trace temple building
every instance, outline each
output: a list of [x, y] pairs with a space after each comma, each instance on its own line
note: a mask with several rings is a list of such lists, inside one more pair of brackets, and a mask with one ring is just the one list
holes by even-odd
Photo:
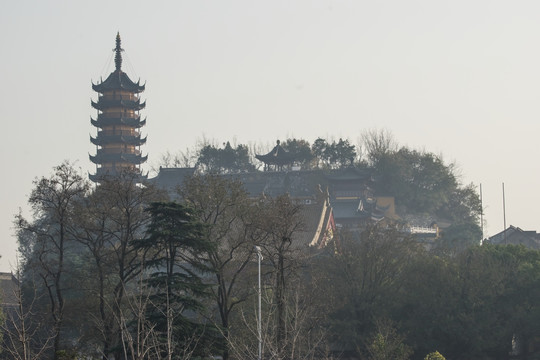
[[255, 155], [256, 158], [264, 163], [264, 171], [268, 171], [272, 169], [272, 165], [275, 171], [283, 171], [285, 166], [290, 166], [294, 160], [293, 156], [282, 147], [279, 140], [277, 140], [277, 144], [269, 153], [262, 155]]
[[[220, 176], [240, 181], [251, 198], [256, 199], [261, 196], [275, 197], [287, 194], [298, 203], [302, 204], [307, 214], [322, 213], [326, 214], [329, 206], [332, 214], [331, 222], [336, 227], [349, 230], [358, 230], [371, 223], [386, 222], [394, 222], [399, 220], [395, 210], [394, 198], [390, 196], [375, 196], [375, 180], [369, 170], [351, 167], [341, 169], [313, 170], [283, 171], [260, 171], [224, 174]], [[197, 173], [196, 168], [160, 168], [159, 174], [154, 178], [150, 182], [174, 195], [185, 179]], [[278, 151], [277, 158], [283, 154]], [[323, 239], [316, 243], [325, 243]]]
[[92, 89], [99, 94], [97, 102], [91, 101], [91, 106], [97, 110], [97, 119], [91, 118], [91, 124], [97, 128], [97, 137], [91, 137], [91, 142], [96, 146], [97, 152], [95, 156], [90, 155], [90, 159], [96, 166], [96, 173], [89, 176], [92, 181], [99, 182], [103, 177], [120, 175], [127, 172], [136, 174], [143, 179], [147, 177], [141, 174], [140, 165], [147, 160], [147, 156], [142, 156], [140, 148], [146, 141], [146, 137], [142, 138], [140, 130], [145, 124], [147, 120], [141, 120], [140, 111], [145, 108], [146, 101], [141, 103], [140, 95], [145, 89], [145, 85], [140, 85], [140, 81], [133, 82], [121, 68], [122, 64], [122, 52], [120, 36], [118, 32], [116, 39], [115, 56], [115, 71], [110, 74], [107, 79], [96, 84], [92, 83]]

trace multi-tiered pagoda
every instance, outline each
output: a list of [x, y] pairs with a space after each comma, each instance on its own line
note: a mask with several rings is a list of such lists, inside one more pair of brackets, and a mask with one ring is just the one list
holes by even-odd
[[145, 178], [141, 173], [140, 165], [147, 160], [147, 156], [141, 156], [140, 146], [146, 142], [146, 138], [141, 138], [140, 128], [145, 125], [146, 120], [141, 120], [140, 111], [145, 108], [145, 102], [141, 102], [139, 94], [144, 91], [146, 85], [140, 85], [140, 81], [134, 83], [122, 69], [122, 52], [120, 35], [117, 33], [115, 52], [115, 71], [110, 74], [106, 80], [96, 84], [92, 84], [92, 89], [99, 94], [97, 102], [91, 101], [91, 106], [97, 110], [97, 119], [91, 119], [91, 124], [98, 129], [96, 138], [91, 137], [91, 142], [96, 145], [98, 153], [94, 156], [90, 155], [90, 160], [96, 164], [96, 174], [90, 175], [92, 181], [99, 182], [102, 178], [110, 176], [118, 176], [125, 173], [135, 174]]

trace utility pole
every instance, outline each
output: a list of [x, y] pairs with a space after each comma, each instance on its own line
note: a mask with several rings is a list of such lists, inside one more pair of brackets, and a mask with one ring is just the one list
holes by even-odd
[[258, 256], [258, 319], [257, 323], [258, 339], [258, 360], [262, 360], [262, 323], [261, 300], [261, 266], [262, 254], [260, 246], [254, 246]]

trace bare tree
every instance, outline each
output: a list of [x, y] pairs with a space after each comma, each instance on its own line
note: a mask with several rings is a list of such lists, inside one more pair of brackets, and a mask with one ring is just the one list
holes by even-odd
[[[318, 300], [320, 296], [319, 289], [311, 284], [305, 284], [295, 283], [296, 286], [291, 288], [287, 293], [287, 333], [280, 346], [276, 343], [275, 338], [277, 330], [276, 316], [277, 308], [274, 298], [273, 289], [270, 285], [265, 286], [262, 293], [263, 312], [262, 327], [262, 340], [264, 358], [276, 360], [289, 359], [309, 360], [316, 359], [331, 359], [328, 341], [329, 335], [324, 324], [326, 317], [327, 310], [322, 308]], [[256, 301], [241, 308], [240, 315], [240, 320], [231, 342], [232, 353], [234, 358], [244, 359], [257, 357], [257, 350], [258, 330], [255, 324], [257, 315]]]
[[161, 167], [170, 168], [195, 167], [197, 160], [197, 156], [191, 148], [186, 148], [184, 151], [180, 150], [175, 153], [171, 153], [170, 151], [167, 151], [161, 155], [156, 166], [152, 166], [151, 169], [153, 173], [158, 173]]
[[[264, 280], [265, 300], [263, 311], [266, 320], [262, 323], [264, 330], [264, 358], [279, 359], [295, 358], [307, 359], [311, 357], [320, 356], [324, 347], [322, 342], [324, 330], [321, 326], [322, 317], [326, 312], [318, 301], [315, 293], [316, 275], [308, 265], [313, 260], [305, 238], [305, 227], [300, 211], [301, 205], [290, 199], [288, 194], [274, 198], [261, 197], [253, 206], [250, 212], [257, 213], [257, 241], [263, 255], [262, 276]], [[257, 339], [238, 330], [244, 328], [250, 329], [255, 326], [236, 325], [234, 333], [233, 345], [235, 353], [255, 346], [243, 343], [243, 338]], [[241, 313], [245, 322], [256, 323], [253, 318], [246, 317], [245, 307]]]
[[[166, 359], [179, 358], [185, 360], [192, 358], [194, 347], [198, 337], [194, 336], [188, 340], [188, 346], [184, 347], [179, 355], [174, 353], [177, 343], [173, 335], [173, 323], [178, 315], [169, 305], [161, 315], [167, 318], [167, 325], [165, 331], [158, 331], [157, 324], [149, 320], [147, 311], [150, 307], [156, 308], [152, 302], [151, 297], [155, 290], [148, 286], [146, 274], [141, 267], [137, 280], [137, 286], [126, 288], [126, 299], [125, 304], [118, 315], [117, 322], [120, 326], [119, 330], [121, 335], [121, 345], [123, 349], [124, 359], [128, 360], [139, 360], [168, 358]], [[144, 268], [144, 263], [140, 265]], [[168, 295], [166, 299], [171, 299]]]
[[398, 145], [392, 133], [388, 130], [383, 129], [379, 130], [374, 129], [368, 130], [362, 133], [361, 136], [362, 147], [366, 153], [368, 162], [372, 165], [376, 165], [382, 156], [388, 153], [394, 152], [398, 150]]
[[52, 318], [55, 337], [53, 348], [56, 356], [61, 347], [61, 332], [64, 320], [65, 299], [63, 277], [65, 270], [65, 264], [69, 243], [73, 240], [69, 235], [68, 229], [72, 224], [72, 215], [75, 204], [87, 194], [90, 185], [73, 167], [70, 163], [65, 162], [55, 168], [53, 173], [49, 178], [43, 177], [34, 181], [34, 187], [29, 198], [29, 202], [34, 212], [34, 220], [28, 221], [18, 214], [16, 221], [18, 228], [19, 241], [25, 239], [31, 242], [25, 246], [31, 249], [31, 256], [25, 259], [25, 265], [33, 266], [35, 272], [41, 279], [49, 299], [50, 314]]
[[288, 195], [283, 195], [276, 198], [267, 198], [261, 199], [257, 210], [260, 215], [260, 225], [259, 229], [262, 233], [263, 239], [260, 246], [266, 259], [271, 265], [270, 270], [274, 278], [274, 284], [276, 312], [276, 335], [275, 339], [277, 348], [284, 349], [284, 341], [287, 335], [286, 316], [286, 293], [290, 281], [299, 275], [298, 271], [302, 264], [301, 259], [307, 246], [294, 241], [296, 235], [303, 230], [303, 224], [300, 214], [300, 205], [293, 202]]
[[98, 295], [97, 326], [102, 335], [102, 347], [103, 359], [107, 359], [114, 350], [119, 348], [120, 340], [119, 331], [121, 324], [117, 322], [122, 316], [126, 288], [132, 280], [136, 279], [140, 271], [140, 252], [132, 246], [133, 242], [144, 237], [149, 220], [149, 215], [143, 210], [151, 202], [165, 198], [163, 193], [149, 185], [140, 185], [137, 176], [133, 174], [127, 173], [117, 177], [104, 179], [94, 192], [81, 203], [75, 217], [77, 221], [76, 226], [70, 229], [73, 237], [87, 248], [93, 261], [93, 269], [96, 275], [95, 284], [91, 290], [93, 295]]
[[[254, 244], [256, 214], [253, 210], [252, 202], [249, 198], [240, 181], [215, 175], [206, 175], [202, 176], [195, 176], [188, 180], [180, 190], [181, 197], [191, 206], [198, 211], [200, 220], [207, 225], [205, 229], [205, 237], [215, 245], [208, 253], [202, 255], [201, 260], [209, 264], [215, 276], [216, 285], [213, 289], [213, 294], [219, 314], [219, 323], [225, 338], [229, 336], [231, 313], [236, 306], [244, 301], [251, 294], [250, 289], [243, 281], [245, 281], [244, 273], [250, 261]], [[228, 358], [229, 352], [226, 347], [221, 354], [224, 360]]]
[[54, 333], [40, 326], [39, 319], [34, 308], [34, 304], [38, 295], [36, 288], [32, 288], [27, 299], [23, 299], [23, 294], [22, 285], [20, 279], [20, 269], [17, 265], [16, 285], [12, 294], [3, 294], [7, 297], [11, 298], [14, 302], [6, 310], [5, 314], [6, 318], [0, 327], [4, 336], [4, 349], [13, 360], [35, 360], [43, 358], [52, 347], [52, 344], [55, 337]]
[[159, 344], [158, 335], [155, 329], [155, 325], [147, 320], [146, 311], [150, 302], [150, 297], [151, 291], [146, 284], [144, 280], [144, 275], [142, 267], [137, 279], [136, 291], [130, 292], [129, 289], [125, 289], [128, 294], [126, 298], [126, 306], [119, 307], [120, 311], [116, 316], [119, 316], [116, 320], [119, 325], [119, 329], [121, 336], [121, 342], [125, 359], [142, 360], [149, 358], [159, 358], [161, 350]]

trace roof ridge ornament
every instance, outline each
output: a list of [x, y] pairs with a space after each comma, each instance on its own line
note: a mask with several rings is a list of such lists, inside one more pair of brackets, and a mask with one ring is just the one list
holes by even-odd
[[116, 70], [119, 71], [121, 70], [122, 60], [121, 52], [125, 50], [121, 48], [121, 39], [118, 31], [116, 38], [116, 45], [115, 49], [112, 50], [116, 52], [115, 56], [115, 60]]

